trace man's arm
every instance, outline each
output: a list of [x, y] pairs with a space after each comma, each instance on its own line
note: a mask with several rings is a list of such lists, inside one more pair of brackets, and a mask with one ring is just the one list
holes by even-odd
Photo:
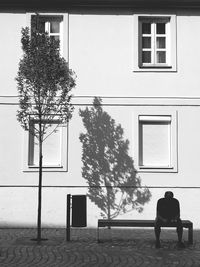
[[177, 222], [178, 219], [179, 221], [180, 217], [180, 205], [178, 200], [176, 200], [176, 213], [173, 220], [171, 220]]
[[155, 210], [157, 210], [156, 214], [156, 218], [160, 220], [165, 223], [167, 222], [167, 219], [163, 218], [160, 213], [161, 207], [162, 209], [160, 202], [162, 201], [158, 200], [157, 205], [157, 209]]

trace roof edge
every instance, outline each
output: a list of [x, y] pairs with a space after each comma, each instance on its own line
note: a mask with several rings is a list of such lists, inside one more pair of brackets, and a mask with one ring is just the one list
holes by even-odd
[[62, 8], [66, 9], [67, 8], [106, 8], [164, 8], [196, 8], [200, 7], [200, 0], [50, 0], [52, 1], [46, 0], [7, 0], [0, 0], [0, 9], [40, 9], [38, 8], [49, 9], [55, 8], [57, 9]]

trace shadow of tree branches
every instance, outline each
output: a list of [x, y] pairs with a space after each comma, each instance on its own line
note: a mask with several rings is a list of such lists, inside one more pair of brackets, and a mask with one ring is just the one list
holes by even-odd
[[124, 131], [120, 124], [116, 124], [115, 120], [102, 108], [101, 99], [96, 97], [93, 102], [93, 107], [82, 110], [78, 110], [87, 133], [81, 133], [79, 138], [82, 144], [82, 160], [83, 164], [82, 171], [82, 175], [89, 185], [88, 194], [87, 194], [91, 201], [96, 204], [101, 211], [101, 217], [111, 219], [135, 209], [136, 210], [142, 213], [144, 204], [150, 200], [151, 194], [148, 188], [141, 186], [141, 180], [136, 171], [133, 160], [128, 154], [129, 146], [129, 141], [123, 138]]

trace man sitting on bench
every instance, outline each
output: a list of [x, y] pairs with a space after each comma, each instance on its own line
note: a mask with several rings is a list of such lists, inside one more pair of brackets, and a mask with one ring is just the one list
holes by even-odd
[[177, 227], [178, 241], [178, 245], [181, 249], [185, 247], [183, 242], [182, 241], [183, 229], [182, 222], [180, 218], [180, 208], [179, 201], [173, 197], [173, 192], [169, 191], [168, 191], [166, 192], [165, 193], [165, 197], [158, 200], [157, 205], [157, 214], [155, 222], [155, 228], [156, 244], [156, 248], [160, 248], [161, 247], [160, 242], [160, 237], [161, 227], [164, 226], [169, 226], [169, 224], [173, 224]]

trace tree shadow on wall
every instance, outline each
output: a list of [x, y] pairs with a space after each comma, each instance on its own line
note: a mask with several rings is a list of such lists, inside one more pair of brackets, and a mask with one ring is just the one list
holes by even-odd
[[124, 132], [120, 124], [116, 124], [115, 120], [106, 112], [102, 109], [101, 98], [95, 97], [93, 103], [93, 107], [82, 110], [78, 110], [87, 133], [81, 133], [79, 138], [82, 143], [82, 160], [83, 164], [82, 171], [82, 175], [89, 185], [88, 194], [87, 194], [91, 201], [97, 205], [101, 210], [101, 215], [103, 218], [112, 219], [122, 214], [126, 213], [135, 209], [139, 212], [143, 212], [143, 205], [149, 201], [151, 197], [151, 194], [148, 188], [141, 186], [141, 180], [138, 176], [135, 168], [133, 160], [128, 154], [129, 144], [128, 139], [124, 140], [123, 136]]

